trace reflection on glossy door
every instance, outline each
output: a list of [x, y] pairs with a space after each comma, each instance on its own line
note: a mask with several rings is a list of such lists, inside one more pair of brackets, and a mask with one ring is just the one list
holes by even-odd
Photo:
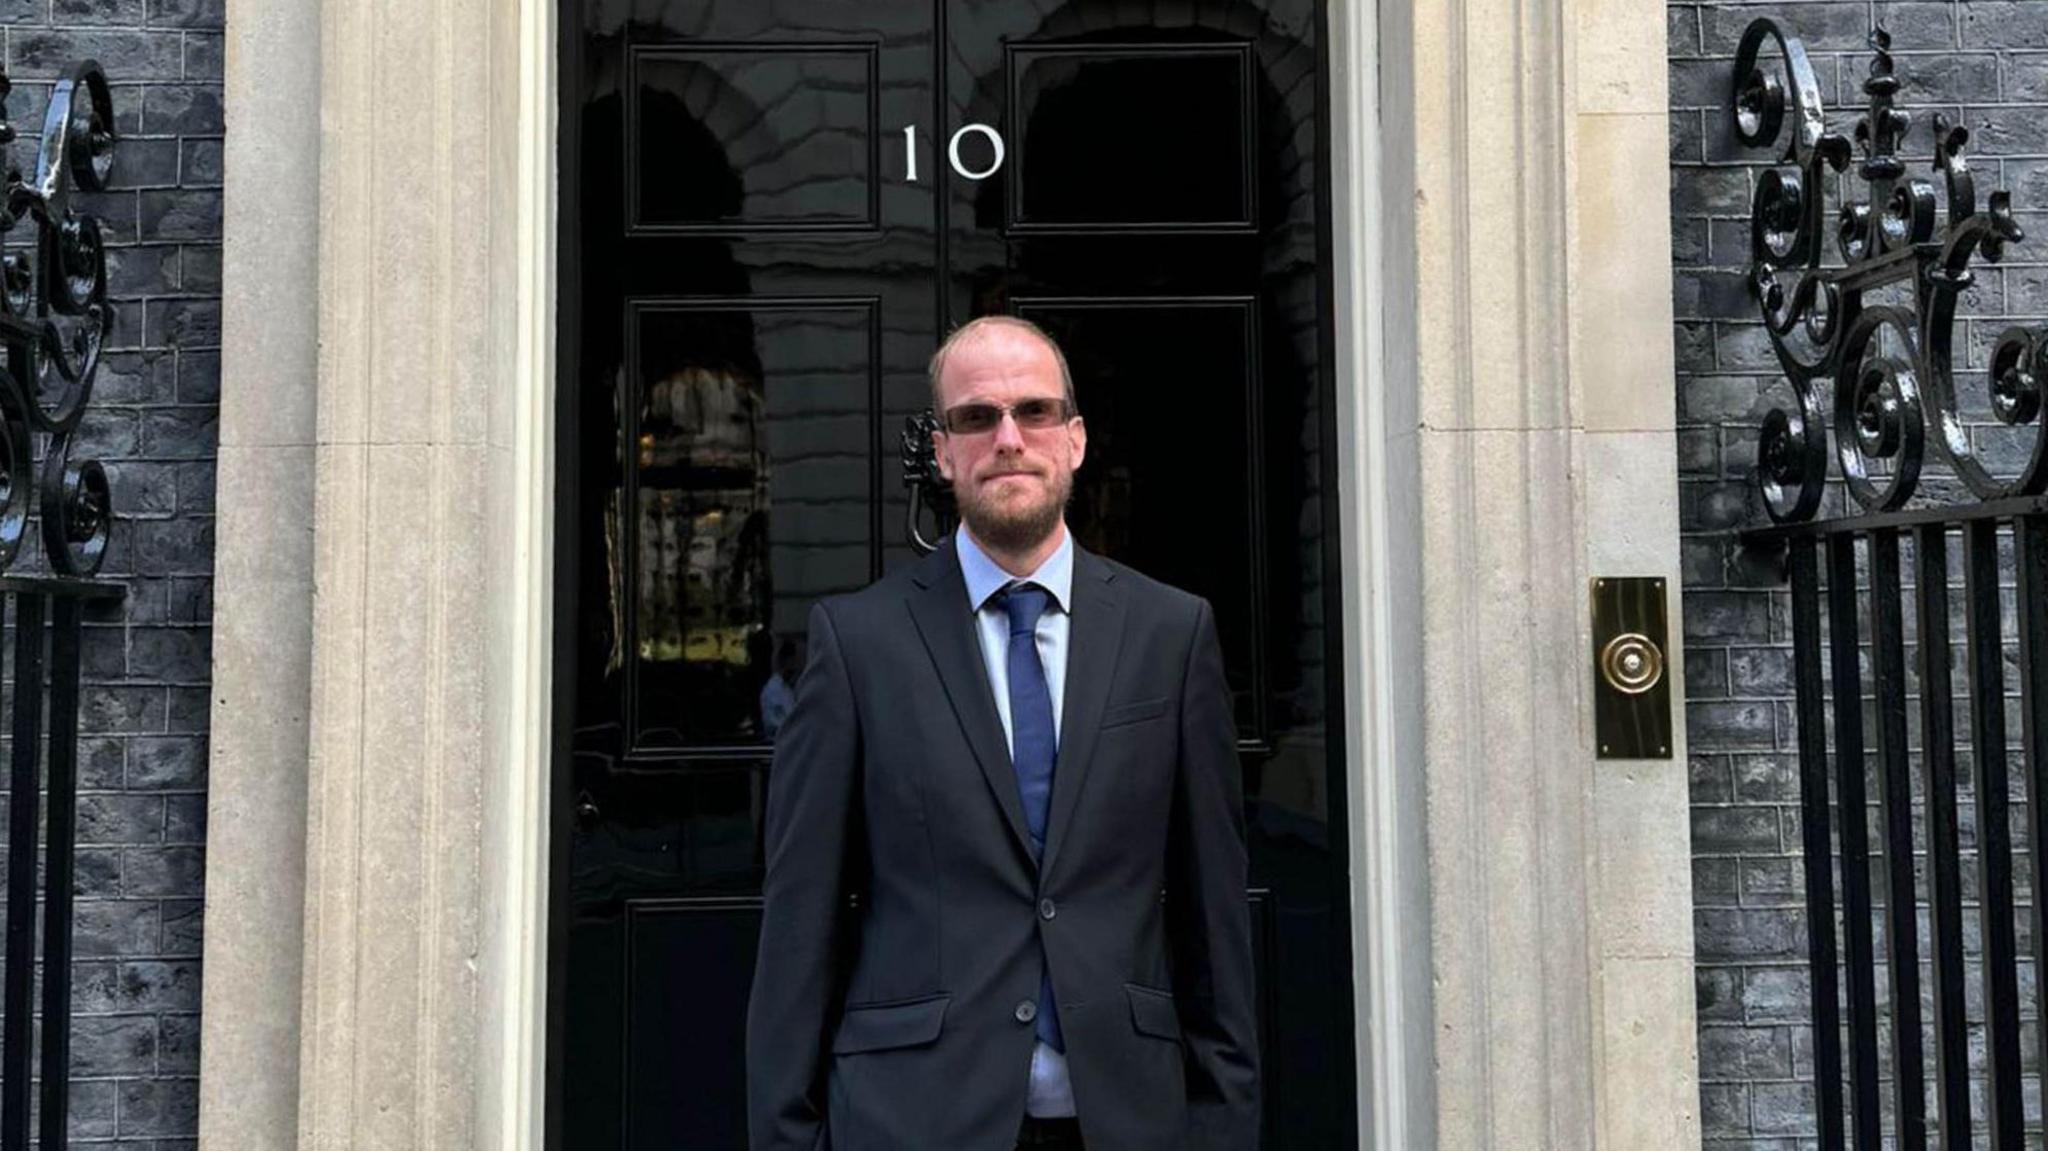
[[573, 1148], [744, 1147], [741, 1027], [754, 958], [765, 771], [803, 656], [808, 605], [915, 559], [902, 534], [907, 499], [893, 451], [905, 418], [927, 405], [924, 364], [944, 331], [973, 315], [1002, 310], [1033, 318], [1064, 343], [1091, 440], [1068, 519], [1083, 544], [1209, 598], [1217, 610], [1243, 747], [1268, 1105], [1266, 1146], [1316, 1148], [1354, 1142], [1341, 752], [1326, 702], [1338, 697], [1329, 446], [1319, 6], [1310, 0], [1066, 4], [569, 0], [563, 5], [560, 608], [556, 991], [552, 992], [552, 1145]]

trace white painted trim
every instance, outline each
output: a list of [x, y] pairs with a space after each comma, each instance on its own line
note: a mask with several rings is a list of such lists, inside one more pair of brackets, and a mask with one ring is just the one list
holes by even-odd
[[491, 1145], [504, 1151], [540, 1151], [545, 1133], [546, 1016], [552, 703], [554, 471], [557, 122], [555, 0], [519, 0], [517, 78], [514, 398], [512, 435], [511, 660], [506, 687], [513, 697], [506, 711], [504, 839], [505, 898], [496, 1011], [498, 1073], [495, 1115], [483, 1116]]
[[1416, 749], [1422, 720], [1418, 677], [1399, 670], [1419, 664], [1419, 633], [1412, 624], [1420, 588], [1412, 567], [1421, 545], [1418, 522], [1402, 496], [1414, 492], [1415, 444], [1414, 397], [1417, 382], [1412, 330], [1403, 320], [1413, 312], [1412, 290], [1388, 275], [1388, 253], [1413, 249], [1412, 162], [1389, 144], [1408, 120], [1406, 87], [1383, 85], [1383, 62], [1382, 36], [1399, 43], [1402, 25], [1381, 26], [1404, 6], [1371, 0], [1338, 0], [1330, 9], [1331, 160], [1338, 493], [1340, 505], [1346, 744], [1352, 765], [1348, 811], [1356, 1055], [1361, 1147], [1373, 1151], [1403, 1151], [1434, 1146], [1427, 857], [1421, 827], [1423, 784]]

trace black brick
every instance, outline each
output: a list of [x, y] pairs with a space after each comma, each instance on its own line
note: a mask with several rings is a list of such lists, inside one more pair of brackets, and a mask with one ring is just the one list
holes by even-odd
[[111, 295], [121, 298], [163, 294], [177, 289], [180, 257], [177, 247], [170, 245], [116, 247], [108, 249], [108, 290]]
[[1685, 599], [1686, 640], [1695, 642], [1762, 641], [1768, 638], [1768, 602], [1764, 596], [1747, 592], [1699, 591], [1687, 595]]
[[125, 885], [130, 895], [190, 897], [200, 896], [204, 889], [204, 849], [197, 847], [145, 847], [129, 849], [124, 859]]
[[190, 292], [204, 291], [218, 293], [221, 287], [222, 252], [219, 248], [200, 245], [187, 245], [182, 248], [182, 273], [180, 279], [181, 287]]
[[220, 87], [212, 85], [167, 85], [148, 88], [144, 96], [143, 129], [150, 134], [199, 135], [218, 135], [224, 130], [223, 110]]
[[59, 25], [88, 25], [92, 24], [134, 26], [143, 23], [143, 0], [52, 0], [52, 20]]
[[1782, 1028], [1745, 1028], [1721, 1026], [1703, 1026], [1700, 1030], [1700, 1074], [1703, 1082], [1735, 1080], [1788, 1078], [1791, 1073], [1791, 1048], [1789, 1031]]
[[1817, 1131], [1814, 1089], [1812, 1083], [1757, 1083], [1752, 1088], [1753, 1130], [1758, 1134], [1811, 1135]]
[[1696, 1013], [1700, 1020], [1741, 1021], [1745, 1014], [1742, 999], [1742, 973], [1740, 968], [1715, 966], [1703, 964], [1695, 968]]
[[210, 513], [214, 511], [217, 473], [211, 462], [176, 464], [177, 505], [180, 511], [190, 513]]
[[72, 1074], [80, 1078], [144, 1074], [154, 1071], [159, 1048], [157, 1019], [149, 1015], [128, 1016], [84, 1016], [73, 1020], [71, 1058]]
[[1697, 858], [1692, 863], [1692, 889], [1695, 906], [1735, 906], [1740, 894], [1740, 861], [1732, 858]]
[[144, 238], [154, 240], [219, 240], [221, 236], [222, 214], [220, 192], [206, 190], [182, 189], [171, 191], [147, 191], [137, 194], [138, 232]]
[[217, 347], [221, 340], [221, 302], [213, 298], [149, 300], [147, 307], [145, 332], [148, 340], [156, 345], [181, 347]]
[[110, 1080], [73, 1080], [68, 1093], [69, 1132], [74, 1140], [103, 1140], [115, 1135], [118, 1082]]
[[161, 841], [164, 827], [164, 801], [158, 797], [142, 795], [87, 795], [80, 798], [78, 804], [78, 843], [83, 844], [135, 844]]
[[1763, 702], [1745, 701], [1730, 703], [1710, 702], [1688, 703], [1686, 714], [1689, 738], [1700, 742], [1704, 746], [1728, 749], [1775, 747], [1775, 714], [1771, 704]]
[[1780, 847], [1778, 824], [1775, 809], [1747, 807], [1695, 807], [1692, 812], [1692, 844], [1695, 855], [1732, 854], [1750, 852], [1776, 852]]
[[129, 534], [134, 541], [136, 561], [155, 573], [168, 575], [183, 574], [209, 574], [213, 549], [213, 522], [209, 519], [154, 521], [133, 524]]
[[[1750, 1022], [1784, 1022], [1805, 1024], [1811, 1017], [1811, 987], [1809, 975], [1804, 966], [1790, 967], [1753, 967], [1747, 970], [1743, 982], [1742, 1001], [1744, 1015]], [[1768, 954], [1760, 949], [1752, 958], [1765, 958]], [[1799, 932], [1804, 932], [1803, 916], [1799, 916]], [[1774, 945], [1782, 941], [1773, 939]]]
[[210, 404], [218, 402], [220, 387], [220, 356], [217, 350], [195, 349], [188, 348], [177, 351], [177, 395], [180, 402], [186, 404]]
[[214, 455], [218, 445], [218, 410], [211, 406], [179, 406], [152, 410], [145, 413], [139, 423], [139, 453], [158, 460], [208, 459]]
[[171, 622], [194, 623], [210, 623], [212, 616], [212, 580], [202, 577], [169, 580], [166, 618]]
[[136, 188], [159, 186], [176, 186], [181, 145], [174, 139], [130, 138], [119, 142], [117, 153], [118, 173], [116, 179], [121, 186]]
[[196, 1131], [198, 1103], [196, 1079], [148, 1079], [122, 1082], [120, 1093], [119, 1130], [123, 1137], [187, 1134]]
[[166, 705], [164, 689], [156, 687], [87, 684], [80, 692], [80, 731], [85, 732], [150, 732], [163, 730]]
[[[90, 457], [105, 460], [110, 484], [119, 495], [117, 507], [121, 514], [128, 517], [155, 517], [173, 515], [177, 509], [176, 473], [171, 465], [146, 462], [124, 462], [118, 459], [109, 460], [111, 453], [88, 453]], [[125, 454], [133, 454], [138, 449], [132, 445]]]
[[121, 877], [120, 864], [120, 850], [116, 847], [103, 847], [97, 848], [81, 847], [74, 854], [74, 883], [80, 899], [118, 896]]
[[[1701, 1085], [1701, 1116], [1702, 1134], [1708, 1141], [1707, 1146], [1719, 1149], [1737, 1146], [1721, 1141], [1749, 1134], [1749, 1085], [1745, 1083], [1719, 1083], [1703, 1081]], [[1745, 1142], [1739, 1146], [1750, 1147], [1755, 1146]]]
[[187, 186], [219, 185], [223, 178], [223, 142], [219, 140], [186, 140], [181, 143], [181, 176]]
[[1696, 908], [1694, 915], [1697, 952], [1702, 959], [1725, 958], [1794, 960], [1803, 958], [1805, 946], [1805, 914], [1801, 908], [1736, 909]]
[[[1747, 26], [1756, 16], [1768, 14], [1779, 17], [1813, 52], [1828, 49], [1864, 50], [1870, 15], [1867, 4], [1853, 0], [1809, 0], [1796, 4], [1796, 15], [1777, 9], [1767, 10], [1747, 5], [1710, 5], [1701, 9], [1705, 51], [1710, 55], [1732, 57]], [[1908, 4], [1891, 4], [1887, 8], [1913, 7]]]
[[177, 795], [166, 798], [165, 842], [169, 843], [190, 844], [203, 844], [206, 821], [206, 804], [204, 795]]
[[217, 29], [224, 27], [225, 17], [225, 0], [149, 0], [147, 11], [149, 24], [156, 26], [174, 26]]
[[2034, 0], [1975, 0], [1961, 6], [1960, 41], [1967, 47], [2000, 49], [2041, 48], [2048, 47], [2048, 9]]
[[194, 790], [204, 786], [207, 771], [206, 742], [203, 736], [139, 736], [130, 743], [131, 761], [127, 770], [127, 787], [139, 790]]
[[160, 908], [155, 900], [108, 900], [95, 899], [77, 901], [74, 912], [74, 953], [81, 958], [110, 958], [155, 955], [160, 937]]
[[201, 901], [182, 902], [166, 900], [162, 906], [163, 931], [162, 952], [165, 956], [187, 956], [196, 957], [200, 954], [203, 935], [203, 905]]
[[1784, 648], [1734, 648], [1729, 651], [1730, 694], [1742, 697], [1768, 696], [1782, 698], [1793, 691], [1792, 652]]
[[165, 1013], [160, 1018], [161, 1031], [158, 1052], [161, 1070], [171, 1074], [197, 1074], [199, 1069], [200, 1041], [200, 1016]]
[[83, 426], [89, 426], [109, 416], [111, 405], [168, 403], [176, 396], [176, 359], [174, 354], [143, 352], [111, 352], [103, 355], [95, 382], [93, 408], [85, 418]]
[[206, 688], [186, 687], [172, 687], [167, 690], [168, 706], [166, 730], [172, 733], [202, 733], [206, 731], [211, 709], [210, 693]]
[[176, 31], [87, 31], [31, 29], [12, 34], [7, 69], [10, 76], [18, 79], [55, 78], [77, 60], [88, 56], [97, 60], [111, 79], [130, 85], [137, 81], [182, 79], [182, 39]]

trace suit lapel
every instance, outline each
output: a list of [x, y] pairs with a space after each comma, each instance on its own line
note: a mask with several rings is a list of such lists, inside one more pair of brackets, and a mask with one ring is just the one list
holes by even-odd
[[1048, 875], [1072, 824], [1092, 759], [1103, 713], [1115, 673], [1124, 633], [1125, 611], [1122, 588], [1116, 582], [1113, 569], [1097, 557], [1077, 546], [1074, 553], [1074, 572], [1059, 750], [1055, 768], [1045, 854], [1040, 873]]
[[949, 540], [912, 574], [917, 589], [907, 598], [908, 607], [976, 760], [1016, 842], [1029, 860], [1030, 842], [1016, 778], [989, 682], [954, 545]]

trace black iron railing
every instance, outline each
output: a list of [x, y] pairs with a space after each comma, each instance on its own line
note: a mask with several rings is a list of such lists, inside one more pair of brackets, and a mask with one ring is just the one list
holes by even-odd
[[[107, 552], [112, 510], [106, 474], [97, 461], [73, 459], [73, 436], [87, 407], [112, 313], [106, 301], [106, 263], [99, 220], [73, 209], [71, 192], [104, 190], [112, 170], [114, 118], [107, 81], [96, 63], [86, 61], [54, 83], [31, 173], [7, 166], [0, 210], [0, 345], [6, 349], [0, 392], [0, 574], [18, 558], [36, 507], [47, 573], [0, 575], [0, 599], [10, 604], [14, 631], [4, 972], [0, 986], [0, 1151], [27, 1151], [32, 1133], [31, 1092], [39, 1078], [38, 1146], [44, 1151], [67, 1147], [81, 621], [88, 602], [121, 598], [124, 585], [94, 578]], [[32, 1048], [38, 865], [42, 883], [42, 991], [40, 1065]], [[0, 148], [13, 143], [16, 131], [0, 115]], [[0, 100], [11, 86], [0, 75]], [[45, 440], [38, 468], [36, 438]]]
[[[2029, 843], [2048, 844], [2048, 436], [2041, 435], [2042, 385], [2048, 378], [2048, 332], [2013, 326], [1995, 342], [1984, 377], [1991, 417], [2035, 432], [2033, 451], [2016, 476], [1997, 475], [1978, 457], [1957, 396], [1953, 330], [1973, 261], [1996, 262], [2021, 235], [2003, 191], [1980, 206], [1964, 154], [1968, 131], [1936, 117], [1931, 171], [1943, 181], [1947, 201], [1897, 153], [1910, 121], [1892, 102], [1899, 86], [1885, 31], [1872, 30], [1866, 108], [1849, 138], [1829, 130], [1805, 47], [1766, 19], [1750, 24], [1738, 53], [1734, 107], [1738, 137], [1752, 148], [1785, 144], [1782, 163], [1761, 173], [1752, 206], [1753, 288], [1796, 403], [1767, 417], [1758, 446], [1759, 497], [1773, 524], [1744, 534], [1746, 546], [1782, 549], [1790, 594], [1819, 1145], [1879, 1149], [1886, 1084], [1893, 1100], [1890, 1135], [1901, 1149], [1972, 1146], [1970, 1035], [1967, 1018], [1961, 789], [1965, 749], [1974, 806], [1984, 1032], [1985, 1131], [1993, 1148], [2023, 1147], [2020, 1001], [2009, 753], [2024, 766]], [[2006, 650], [1999, 564], [2004, 547], [2015, 555], [2020, 747], [2008, 748]], [[1839, 263], [1825, 259], [1829, 173], [1853, 166], [1868, 198], [1838, 206], [1833, 237]], [[2041, 893], [2048, 890], [2048, 852], [2031, 852], [2033, 962], [2048, 972]], [[1953, 596], [1959, 595], [1968, 730], [1958, 731]], [[1916, 822], [1925, 851], [1929, 939], [1922, 941], [1915, 872]], [[1922, 465], [1945, 471], [1944, 488], [1967, 501], [1930, 506]], [[1887, 976], [1888, 1046], [1878, 997], [1880, 960]], [[1936, 1122], [1926, 1113], [1930, 1038]], [[1932, 1015], [1922, 1019], [1922, 963], [1926, 962]], [[1882, 898], [1882, 957], [1878, 953], [1873, 901]], [[1884, 859], [1874, 891], [1873, 841]]]

